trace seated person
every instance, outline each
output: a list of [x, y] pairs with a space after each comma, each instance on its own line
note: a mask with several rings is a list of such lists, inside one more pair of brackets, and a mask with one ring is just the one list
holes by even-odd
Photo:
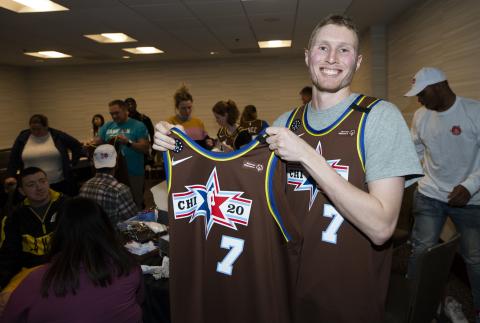
[[130, 323], [142, 323], [142, 310], [140, 305], [143, 300], [143, 287], [141, 270], [119, 241], [114, 228], [105, 212], [93, 201], [87, 198], [77, 197], [66, 202], [64, 211], [59, 214], [58, 226], [53, 236], [50, 262], [32, 271], [13, 292], [1, 318], [0, 323], [13, 322], [33, 322], [81, 322], [98, 323], [103, 322]]
[[229, 100], [227, 101], [220, 101], [215, 104], [212, 109], [214, 115], [217, 122], [220, 127], [217, 134], [218, 141], [217, 145], [219, 150], [227, 152], [233, 150], [237, 150], [244, 145], [250, 142], [252, 138], [247, 129], [240, 127], [237, 123], [239, 116], [239, 111], [234, 101]]
[[132, 194], [129, 187], [119, 182], [114, 176], [117, 159], [117, 153], [113, 145], [104, 144], [97, 147], [94, 152], [93, 157], [94, 165], [96, 169], [96, 175], [82, 185], [79, 196], [89, 198], [97, 202], [104, 210], [114, 225], [135, 215], [137, 208], [133, 200]]
[[65, 202], [65, 196], [50, 189], [46, 173], [39, 168], [34, 167], [30, 167], [22, 170], [19, 181], [20, 185], [19, 189], [22, 194], [26, 196], [23, 202], [16, 208], [14, 212], [3, 219], [1, 223], [0, 238], [0, 290], [4, 288], [12, 278], [16, 274], [23, 268], [30, 268], [46, 262], [46, 254], [49, 252], [51, 236], [57, 225], [57, 214], [63, 206]]
[[247, 129], [250, 134], [253, 138], [259, 134], [262, 130], [266, 129], [269, 125], [266, 121], [258, 119], [256, 106], [252, 105], [247, 105], [244, 109], [241, 116], [240, 127]]

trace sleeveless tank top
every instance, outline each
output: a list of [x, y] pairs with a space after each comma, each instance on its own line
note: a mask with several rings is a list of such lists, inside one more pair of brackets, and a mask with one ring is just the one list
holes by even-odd
[[299, 256], [300, 242], [299, 226], [286, 205], [284, 188], [286, 184], [285, 164], [279, 161], [266, 145], [256, 139], [239, 150], [229, 153], [214, 153], [201, 148], [181, 131], [174, 128], [171, 131], [177, 148], [164, 154], [169, 203], [170, 247], [170, 294], [172, 322], [180, 323], [187, 322], [209, 323], [222, 322], [292, 322], [292, 302], [297, 269], [296, 260]]

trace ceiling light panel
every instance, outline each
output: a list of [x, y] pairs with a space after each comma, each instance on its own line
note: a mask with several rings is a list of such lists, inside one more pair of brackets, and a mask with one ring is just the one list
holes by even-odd
[[133, 54], [157, 54], [164, 53], [163, 51], [154, 47], [137, 47], [135, 48], [123, 48], [123, 50], [129, 52]]
[[40, 51], [38, 52], [26, 52], [23, 54], [27, 55], [42, 58], [48, 59], [57, 58], [68, 58], [73, 56], [56, 51]]
[[100, 34], [96, 34], [84, 35], [86, 37], [100, 43], [119, 43], [132, 42], [136, 42], [137, 40], [123, 33], [104, 33]]
[[0, 0], [0, 7], [19, 13], [28, 13], [41, 12], [62, 11], [70, 10], [69, 9], [51, 1], [47, 0]]
[[291, 47], [291, 40], [270, 40], [268, 41], [259, 41], [258, 44], [260, 48], [274, 48]]

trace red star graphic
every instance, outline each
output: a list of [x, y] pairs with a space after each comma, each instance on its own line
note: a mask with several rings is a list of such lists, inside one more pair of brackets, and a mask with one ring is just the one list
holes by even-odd
[[216, 194], [219, 193], [214, 191], [214, 193], [211, 198], [212, 198], [211, 205], [211, 214], [215, 217], [219, 218], [225, 221], [227, 221], [227, 220], [220, 209], [221, 205], [227, 200], [228, 200], [228, 197], [220, 196]]

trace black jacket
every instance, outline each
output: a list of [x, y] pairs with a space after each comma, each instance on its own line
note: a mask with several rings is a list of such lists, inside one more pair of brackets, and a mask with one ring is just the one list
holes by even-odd
[[[76, 164], [82, 153], [82, 145], [77, 139], [61, 131], [49, 127], [49, 131], [56, 147], [59, 151], [62, 157], [63, 175], [66, 180], [71, 180], [72, 175], [71, 172], [71, 166]], [[30, 129], [25, 129], [17, 137], [12, 148], [7, 169], [7, 177], [14, 177], [18, 171], [24, 169], [24, 164], [22, 158], [22, 154], [25, 146], [31, 133]], [[69, 158], [68, 150], [72, 151], [72, 159]]]
[[57, 225], [58, 220], [58, 216], [67, 198], [63, 194], [50, 190], [51, 198], [51, 204], [43, 219], [38, 218], [36, 214], [31, 210], [29, 200], [25, 199], [11, 215], [4, 217], [0, 223], [0, 290], [5, 287], [12, 277], [19, 272], [22, 267], [29, 268], [45, 263], [50, 247], [50, 243], [51, 237]]

